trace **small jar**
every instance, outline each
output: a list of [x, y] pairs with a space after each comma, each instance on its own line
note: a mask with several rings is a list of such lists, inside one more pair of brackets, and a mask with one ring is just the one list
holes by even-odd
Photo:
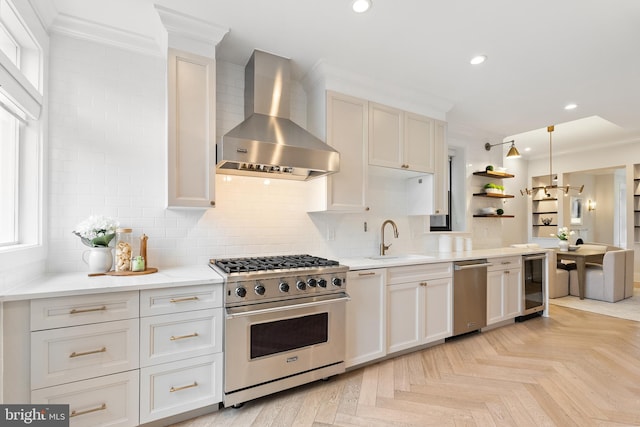
[[143, 257], [142, 256], [138, 256], [134, 258], [133, 258], [131, 262], [131, 270], [134, 272], [140, 272], [145, 270], [145, 262]]
[[133, 254], [133, 243], [132, 228], [118, 228], [116, 231], [115, 258], [115, 271], [119, 272], [131, 270], [131, 262]]

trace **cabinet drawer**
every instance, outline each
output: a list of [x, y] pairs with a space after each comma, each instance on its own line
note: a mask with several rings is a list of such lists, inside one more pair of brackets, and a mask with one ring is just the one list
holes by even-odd
[[116, 374], [33, 391], [31, 395], [31, 402], [35, 404], [69, 404], [70, 420], [69, 427], [81, 427], [110, 426], [126, 427], [138, 425], [138, 411], [139, 377], [138, 370]]
[[493, 265], [487, 266], [487, 271], [492, 271], [510, 269], [521, 268], [522, 258], [521, 256], [513, 256], [511, 257], [506, 257], [490, 259], [487, 261]]
[[32, 300], [30, 313], [31, 331], [87, 324], [134, 318], [139, 317], [139, 300], [137, 290], [128, 292], [116, 292], [105, 294], [84, 295], [41, 299]]
[[139, 319], [134, 319], [35, 332], [31, 332], [31, 388], [36, 389], [129, 370], [138, 368]]
[[223, 321], [222, 308], [205, 310], [141, 318], [141, 347], [140, 362], [141, 366], [149, 366], [154, 364], [170, 362], [175, 360], [215, 353], [222, 351], [222, 341]]
[[142, 368], [140, 374], [140, 423], [144, 423], [174, 415], [183, 412], [222, 402], [222, 383], [223, 361], [222, 352], [217, 354], [194, 358], [150, 367]]
[[404, 283], [408, 282], [439, 278], [450, 277], [452, 276], [452, 263], [435, 263], [433, 264], [425, 264], [388, 268], [387, 279], [388, 284]]
[[208, 284], [202, 285], [162, 289], [144, 290], [140, 292], [140, 316], [149, 316], [190, 311], [195, 310], [215, 308], [223, 306], [223, 290], [221, 284]]

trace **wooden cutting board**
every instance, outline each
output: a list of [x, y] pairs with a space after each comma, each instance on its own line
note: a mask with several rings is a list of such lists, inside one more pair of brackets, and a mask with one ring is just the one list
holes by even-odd
[[154, 273], [158, 271], [158, 268], [149, 267], [142, 271], [111, 271], [103, 273], [89, 273], [88, 275], [89, 277], [106, 275], [115, 276], [123, 276], [142, 275]]

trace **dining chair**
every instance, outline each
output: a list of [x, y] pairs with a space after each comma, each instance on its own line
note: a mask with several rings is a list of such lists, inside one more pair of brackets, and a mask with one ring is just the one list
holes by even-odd
[[605, 253], [603, 259], [602, 265], [596, 264], [588, 264], [586, 269], [585, 280], [585, 298], [611, 302], [616, 302], [625, 298], [625, 278], [627, 269], [625, 265], [626, 261], [626, 250], [613, 250]]

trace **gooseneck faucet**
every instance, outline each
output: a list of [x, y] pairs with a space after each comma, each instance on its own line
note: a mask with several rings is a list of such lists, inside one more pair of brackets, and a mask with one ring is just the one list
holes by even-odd
[[390, 248], [391, 244], [387, 245], [385, 245], [385, 240], [384, 233], [385, 227], [387, 224], [391, 224], [393, 228], [394, 236], [396, 239], [399, 235], [398, 231], [397, 226], [393, 220], [388, 219], [384, 221], [381, 227], [381, 234], [380, 255], [384, 256], [386, 251]]

